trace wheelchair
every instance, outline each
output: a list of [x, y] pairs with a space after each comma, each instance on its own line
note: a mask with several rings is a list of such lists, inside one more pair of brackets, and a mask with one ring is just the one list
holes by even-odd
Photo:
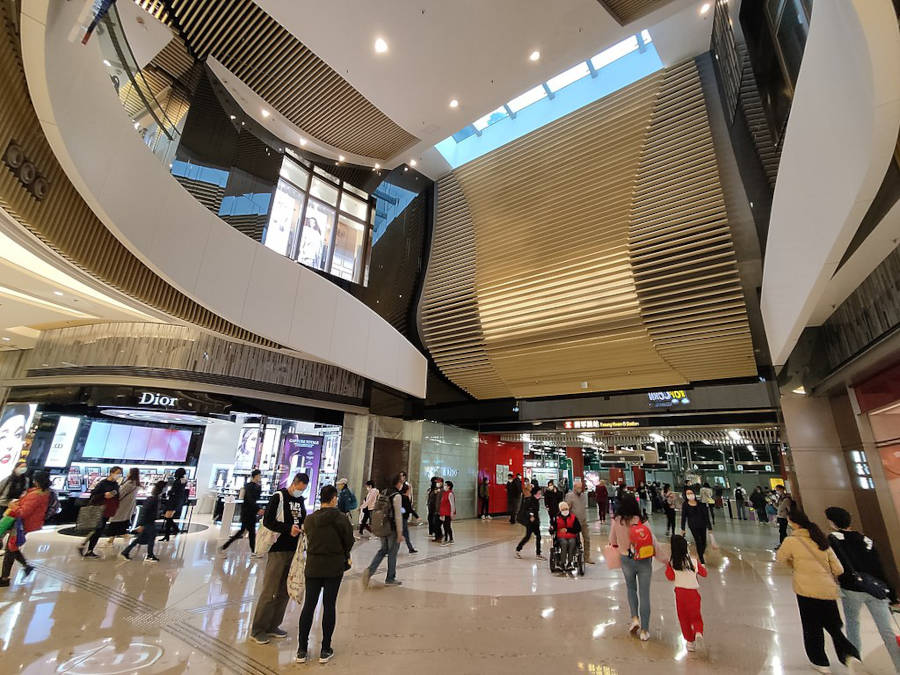
[[585, 567], [583, 546], [581, 536], [575, 537], [576, 545], [576, 550], [574, 558], [567, 570], [563, 558], [564, 554], [558, 538], [554, 531], [553, 536], [553, 541], [549, 557], [550, 573], [577, 571], [579, 576], [585, 576]]

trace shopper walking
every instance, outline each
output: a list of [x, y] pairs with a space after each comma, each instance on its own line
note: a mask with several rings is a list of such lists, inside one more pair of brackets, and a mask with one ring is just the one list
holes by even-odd
[[598, 511], [598, 515], [601, 525], [605, 524], [607, 519], [607, 515], [609, 511], [609, 494], [605, 480], [601, 479], [595, 489], [595, 499]]
[[677, 495], [674, 491], [672, 491], [670, 486], [667, 482], [663, 487], [663, 495], [662, 493], [663, 507], [667, 520], [666, 533], [666, 537], [675, 535], [676, 531], [676, 517]]
[[375, 508], [380, 509], [379, 520], [385, 528], [382, 534], [376, 532], [381, 541], [381, 545], [369, 565], [363, 572], [361, 581], [364, 588], [368, 588], [371, 577], [377, 570], [382, 560], [387, 556], [388, 562], [385, 586], [399, 586], [403, 583], [396, 579], [396, 563], [399, 546], [404, 541], [402, 517], [402, 498], [399, 490], [403, 485], [401, 478], [398, 474], [393, 480], [392, 486], [379, 495]]
[[119, 486], [118, 505], [115, 513], [110, 519], [104, 534], [109, 538], [108, 544], [112, 545], [116, 537], [126, 535], [130, 527], [137, 496], [141, 486], [139, 468], [132, 467], [125, 481]]
[[340, 478], [335, 486], [338, 491], [338, 510], [346, 516], [351, 525], [351, 530], [353, 529], [352, 524], [352, 511], [358, 508], [358, 501], [356, 496], [349, 488], [347, 478]]
[[136, 535], [120, 554], [125, 560], [130, 560], [130, 553], [136, 546], [143, 545], [147, 546], [146, 562], [154, 563], [160, 560], [154, 554], [154, 547], [156, 532], [156, 521], [159, 516], [162, 495], [166, 485], [165, 481], [159, 480], [153, 487], [149, 496], [142, 507]]
[[890, 605], [898, 603], [896, 592], [887, 582], [887, 576], [882, 566], [879, 554], [873, 541], [860, 532], [851, 529], [852, 518], [849, 512], [839, 507], [829, 507], [824, 513], [834, 531], [827, 538], [844, 571], [838, 578], [847, 630], [847, 637], [858, 650], [862, 650], [859, 618], [861, 609], [864, 605], [869, 611], [894, 665], [896, 671], [900, 674], [900, 649], [893, 629]]
[[541, 553], [540, 510], [540, 503], [541, 491], [539, 487], [523, 500], [520, 514], [519, 515], [519, 521], [525, 528], [525, 533], [523, 537], [517, 545], [515, 554], [517, 558], [522, 558], [521, 552], [525, 545], [533, 535], [535, 539], [536, 558], [542, 560], [546, 559]]
[[761, 524], [767, 524], [769, 521], [769, 517], [767, 511], [767, 503], [765, 495], [761, 487], [756, 485], [749, 498], [757, 517], [758, 522]]
[[[28, 533], [42, 528], [47, 513], [51, 495], [49, 477], [45, 471], [37, 471], [33, 478], [34, 487], [29, 488], [23, 495], [9, 503], [4, 513], [5, 516], [21, 519], [24, 532]], [[17, 531], [14, 527], [7, 536], [6, 549], [3, 559], [0, 575], [0, 587], [10, 587], [10, 576], [14, 562], [18, 562], [24, 569], [24, 579], [34, 571], [23, 555], [17, 542]]]
[[432, 542], [438, 543], [442, 541], [443, 536], [439, 513], [441, 501], [443, 493], [443, 479], [439, 477], [433, 477], [427, 495], [427, 503], [429, 527], [429, 533]]
[[707, 508], [709, 515], [709, 521], [713, 526], [715, 523], [715, 500], [713, 495], [713, 491], [708, 482], [705, 482], [699, 491], [699, 501]]
[[408, 483], [403, 485], [400, 490], [401, 496], [401, 504], [403, 529], [402, 530], [403, 538], [408, 548], [408, 553], [413, 554], [418, 553], [410, 539], [408, 523], [411, 515], [417, 519], [420, 518], [413, 508], [411, 500], [409, 496], [410, 492], [410, 487]]
[[89, 500], [89, 506], [103, 506], [103, 513], [100, 521], [97, 526], [78, 547], [83, 558], [99, 558], [94, 549], [109, 519], [118, 509], [119, 482], [122, 476], [122, 470], [120, 466], [115, 466], [110, 469], [108, 476], [97, 483], [92, 490]]
[[368, 536], [367, 531], [371, 532], [369, 525], [372, 510], [375, 508], [376, 501], [379, 493], [375, 486], [375, 482], [369, 479], [366, 483], [366, 496], [363, 505], [362, 518], [359, 527], [359, 536]]
[[707, 545], [707, 532], [713, 530], [710, 522], [708, 505], [698, 501], [694, 489], [690, 488], [685, 493], [686, 501], [682, 504], [681, 535], [685, 536], [687, 529], [690, 529], [697, 551], [700, 563], [705, 564], [704, 556]]
[[580, 479], [575, 479], [573, 485], [573, 489], [565, 495], [565, 500], [568, 504], [571, 510], [579, 520], [581, 524], [581, 533], [584, 555], [584, 561], [589, 564], [595, 564], [591, 547], [590, 528], [588, 521], [588, 495], [584, 488], [584, 482]]
[[790, 508], [787, 517], [793, 533], [784, 539], [776, 554], [776, 561], [791, 567], [793, 572], [793, 588], [796, 593], [803, 631], [803, 639], [806, 653], [815, 670], [822, 672], [831, 672], [824, 647], [824, 630], [830, 634], [836, 652], [841, 663], [847, 665], [848, 659], [860, 659], [859, 649], [842, 633], [842, 623], [837, 603], [840, 591], [835, 578], [843, 574], [844, 570], [834, 551], [829, 546], [829, 540], [817, 525], [811, 521], [795, 503]]
[[479, 514], [481, 520], [485, 520], [490, 519], [489, 506], [490, 488], [489, 479], [486, 475], [478, 486]]
[[779, 544], [775, 551], [781, 545], [787, 536], [787, 532], [790, 510], [794, 504], [793, 500], [783, 485], [777, 485], [775, 489], [776, 495], [776, 518], [779, 529]]
[[509, 473], [506, 486], [507, 498], [507, 511], [509, 514], [509, 521], [511, 525], [516, 523], [522, 499], [522, 485], [520, 480], [515, 477], [513, 473]]
[[444, 492], [442, 496], [439, 512], [443, 529], [443, 546], [448, 546], [454, 543], [452, 526], [452, 522], [456, 515], [455, 495], [453, 492], [454, 482], [447, 480], [444, 484]]
[[556, 517], [559, 512], [559, 504], [563, 499], [563, 495], [561, 491], [557, 489], [555, 483], [552, 479], [548, 481], [546, 489], [543, 490], [544, 505], [548, 512], [551, 532], [554, 525]]
[[671, 538], [671, 556], [665, 572], [667, 579], [674, 582], [677, 613], [688, 651], [695, 651], [695, 642], [702, 639], [704, 627], [701, 612], [701, 600], [697, 576], [706, 577], [707, 571], [703, 564], [690, 556], [687, 541], [683, 536], [675, 535]]
[[734, 490], [734, 496], [736, 515], [737, 519], [743, 520], [747, 519], [745, 508], [745, 501], [747, 497], [746, 490], [742, 487], [741, 483], [736, 483], [736, 486]]
[[288, 487], [277, 491], [270, 498], [263, 517], [263, 523], [266, 528], [280, 534], [268, 553], [262, 588], [255, 612], [251, 629], [251, 640], [259, 644], [267, 644], [271, 638], [287, 638], [287, 632], [280, 628], [289, 598], [287, 590], [287, 578], [303, 524], [306, 518], [306, 506], [302, 495], [309, 482], [309, 476], [304, 473], [297, 473]]
[[[642, 641], [649, 640], [650, 606], [650, 587], [652, 576], [652, 557], [637, 558], [631, 544], [633, 527], [646, 527], [639, 504], [633, 495], [625, 493], [619, 501], [618, 508], [611, 522], [609, 544], [620, 556], [621, 569], [625, 580], [632, 620], [628, 631], [632, 633], [640, 632], [639, 636]], [[657, 540], [650, 534], [655, 549]]]
[[0, 482], [0, 509], [5, 510], [11, 501], [19, 498], [26, 493], [30, 486], [31, 482], [27, 475], [27, 463], [23, 460], [19, 460], [16, 464], [11, 474]]
[[[320, 509], [311, 514], [306, 520], [304, 527], [307, 543], [305, 569], [305, 593], [299, 621], [297, 663], [307, 662], [309, 636], [320, 594], [322, 598], [322, 638], [319, 662], [326, 663], [333, 658], [332, 639], [336, 623], [336, 603], [344, 572], [351, 567], [350, 553], [354, 543], [354, 532], [351, 524], [338, 508], [339, 496], [337, 488], [328, 484], [320, 490]], [[408, 484], [404, 488], [408, 495]]]
[[163, 536], [159, 541], [169, 541], [171, 534], [178, 534], [180, 526], [177, 521], [181, 520], [182, 510], [187, 501], [189, 494], [187, 486], [186, 470], [180, 466], [175, 472], [167, 493], [164, 506], [165, 510], [165, 520], [163, 530]]
[[240, 529], [227, 540], [220, 550], [224, 553], [232, 543], [241, 538], [247, 532], [250, 551], [255, 553], [256, 543], [256, 528], [258, 517], [265, 511], [259, 508], [259, 501], [261, 494], [261, 471], [257, 469], [252, 471], [249, 479], [242, 488], [240, 518]]

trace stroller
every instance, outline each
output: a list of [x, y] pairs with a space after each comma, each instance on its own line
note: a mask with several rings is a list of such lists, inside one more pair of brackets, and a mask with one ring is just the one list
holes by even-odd
[[576, 550], [572, 560], [568, 561], [564, 560], [564, 555], [562, 547], [554, 529], [553, 534], [553, 541], [549, 557], [550, 573], [577, 571], [580, 576], [584, 576], [585, 572], [584, 554], [581, 536], [575, 536]]

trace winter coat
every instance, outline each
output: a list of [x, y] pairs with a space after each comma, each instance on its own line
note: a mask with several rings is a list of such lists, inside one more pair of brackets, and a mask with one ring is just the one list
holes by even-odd
[[304, 527], [307, 544], [307, 554], [305, 570], [305, 576], [311, 578], [332, 578], [342, 576], [346, 568], [354, 542], [353, 528], [347, 518], [336, 508], [322, 508], [307, 516]]
[[830, 547], [823, 551], [818, 546], [811, 538], [808, 529], [798, 528], [782, 542], [776, 554], [776, 561], [790, 566], [793, 570], [793, 590], [799, 596], [828, 600], [837, 600], [840, 594], [836, 578], [845, 572], [835, 553]]

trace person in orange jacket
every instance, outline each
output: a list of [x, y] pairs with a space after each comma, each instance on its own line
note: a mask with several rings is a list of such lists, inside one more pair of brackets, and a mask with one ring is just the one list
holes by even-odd
[[[33, 477], [34, 486], [27, 491], [24, 496], [11, 502], [5, 514], [21, 520], [26, 533], [42, 529], [50, 500], [49, 479], [47, 472], [39, 471]], [[15, 529], [8, 534], [0, 578], [0, 587], [8, 587], [10, 583], [10, 575], [14, 562], [18, 562], [23, 566], [26, 578], [33, 571], [33, 567], [29, 564], [22, 554], [17, 543], [17, 533]]]

